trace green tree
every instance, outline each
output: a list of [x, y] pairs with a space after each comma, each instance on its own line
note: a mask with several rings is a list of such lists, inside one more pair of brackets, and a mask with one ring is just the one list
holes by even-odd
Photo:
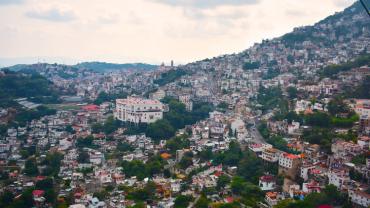
[[13, 193], [9, 191], [6, 191], [0, 195], [0, 207], [6, 207], [12, 203], [14, 198], [15, 197]]
[[199, 199], [197, 200], [195, 204], [195, 208], [208, 208], [209, 202], [209, 200], [205, 197], [207, 196], [201, 195]]
[[78, 156], [77, 161], [80, 163], [89, 163], [90, 159], [90, 158], [89, 154], [85, 151], [80, 151], [79, 155]]
[[176, 197], [174, 207], [177, 208], [186, 208], [190, 205], [188, 204], [194, 199], [190, 196], [180, 195]]
[[37, 166], [36, 159], [34, 158], [28, 158], [30, 159], [26, 160], [25, 165], [24, 173], [29, 176], [35, 176], [39, 174], [39, 172]]
[[296, 87], [288, 87], [287, 90], [289, 99], [293, 99], [297, 98], [298, 91]]
[[231, 181], [230, 177], [226, 175], [222, 175], [218, 178], [217, 183], [216, 189], [219, 190], [220, 190], [230, 183]]

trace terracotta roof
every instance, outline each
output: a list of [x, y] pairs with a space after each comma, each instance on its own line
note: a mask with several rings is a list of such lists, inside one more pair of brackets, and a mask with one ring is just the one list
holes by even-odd
[[100, 107], [96, 105], [87, 105], [81, 108], [84, 110], [87, 111], [99, 111]]
[[43, 196], [45, 192], [42, 190], [34, 190], [32, 193], [33, 196], [38, 197], [42, 197]]

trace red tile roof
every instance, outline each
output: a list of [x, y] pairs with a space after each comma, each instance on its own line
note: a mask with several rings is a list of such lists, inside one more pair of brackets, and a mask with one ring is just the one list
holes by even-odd
[[99, 109], [99, 106], [95, 105], [87, 105], [81, 108], [86, 111], [99, 111], [100, 107]]

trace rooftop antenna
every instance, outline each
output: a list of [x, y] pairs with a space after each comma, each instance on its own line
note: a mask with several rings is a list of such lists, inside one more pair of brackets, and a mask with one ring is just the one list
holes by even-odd
[[[369, 16], [370, 18], [370, 11], [368, 7], [366, 5], [364, 1], [365, 0], [360, 0], [361, 3], [364, 8]], [[370, 6], [370, 5], [369, 4], [369, 6]]]

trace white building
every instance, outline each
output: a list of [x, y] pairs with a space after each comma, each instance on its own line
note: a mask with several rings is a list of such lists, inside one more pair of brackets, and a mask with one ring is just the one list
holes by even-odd
[[356, 204], [363, 207], [369, 207], [370, 205], [370, 194], [368, 194], [365, 192], [354, 190], [349, 190], [348, 192], [350, 200], [351, 198], [352, 203]]
[[116, 107], [115, 118], [121, 121], [128, 122], [137, 123], [135, 124], [142, 123], [152, 123], [163, 118], [163, 113], [165, 109], [165, 105], [160, 102], [161, 101], [155, 100], [151, 100], [139, 98], [130, 97], [126, 99], [116, 99]]
[[274, 148], [267, 148], [262, 150], [261, 158], [266, 161], [271, 162], [278, 162], [280, 154], [281, 154], [280, 151]]
[[350, 180], [348, 172], [344, 170], [333, 170], [328, 173], [329, 184], [331, 184], [335, 186], [340, 189], [347, 185]]
[[260, 176], [259, 183], [259, 187], [260, 187], [262, 191], [270, 191], [276, 188], [276, 184], [275, 179], [273, 176], [269, 175], [265, 175], [261, 177]]
[[300, 123], [298, 122], [293, 121], [292, 124], [288, 125], [288, 134], [292, 134], [296, 133], [299, 129], [300, 127]]
[[192, 111], [193, 109], [193, 103], [191, 99], [191, 96], [189, 95], [180, 95], [179, 97], [179, 101], [185, 105], [187, 111]]
[[356, 100], [355, 111], [355, 112], [361, 116], [365, 116], [369, 117], [370, 115], [370, 100]]

